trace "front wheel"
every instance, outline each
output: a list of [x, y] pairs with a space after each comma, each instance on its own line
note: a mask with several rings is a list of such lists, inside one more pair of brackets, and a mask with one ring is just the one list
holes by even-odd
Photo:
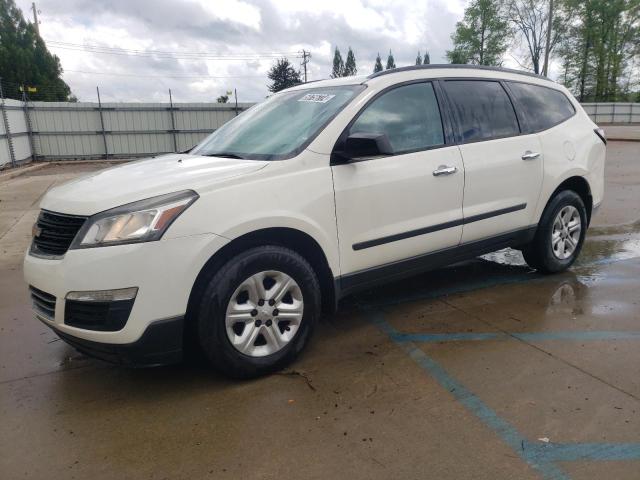
[[280, 369], [292, 361], [304, 347], [310, 336], [320, 313], [320, 287], [315, 273], [307, 261], [294, 251], [276, 246], [265, 246], [250, 249], [232, 259], [211, 277], [201, 296], [197, 317], [199, 343], [211, 365], [225, 375], [240, 378], [248, 378], [258, 376]]
[[533, 241], [522, 250], [525, 261], [532, 267], [543, 273], [555, 273], [565, 270], [571, 266], [576, 259], [582, 247], [586, 233], [587, 225], [587, 215], [585, 206], [580, 196], [571, 190], [566, 190], [558, 193], [553, 197], [545, 209], [542, 216]]

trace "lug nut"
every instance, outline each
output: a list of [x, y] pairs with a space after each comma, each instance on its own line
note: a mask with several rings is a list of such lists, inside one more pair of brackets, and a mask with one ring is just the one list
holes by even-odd
[[260, 306], [263, 306], [265, 302], [264, 299], [260, 299], [258, 302], [259, 307]]
[[270, 299], [268, 302], [270, 306], [271, 306], [275, 305], [275, 301], [274, 299]]
[[266, 321], [266, 326], [269, 327], [272, 325], [272, 319], [271, 321], [270, 319]]
[[273, 312], [272, 311], [274, 317], [277, 317], [279, 315], [279, 311], [278, 309], [274, 309]]
[[258, 320], [255, 321], [255, 325], [256, 327], [260, 327], [262, 323], [262, 321], [258, 319]]
[[256, 315], [257, 317], [258, 311], [254, 309], [255, 310], [252, 310], [250, 314], [252, 314], [250, 315], [255, 317]]

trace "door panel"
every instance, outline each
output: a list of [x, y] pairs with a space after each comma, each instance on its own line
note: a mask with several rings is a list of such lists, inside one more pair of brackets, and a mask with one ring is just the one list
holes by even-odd
[[[459, 244], [462, 231], [462, 198], [464, 183], [464, 172], [461, 155], [457, 146], [442, 148], [333, 166], [333, 172], [341, 261], [341, 270], [343, 275], [448, 247]], [[452, 166], [457, 169], [455, 174], [434, 176], [433, 172], [443, 165]]]
[[[543, 157], [540, 142], [537, 135], [534, 134], [460, 145], [465, 167], [465, 186], [463, 207], [465, 222], [462, 238], [463, 243], [492, 236], [512, 230], [529, 226], [534, 223], [534, 216], [542, 183], [543, 171]], [[521, 158], [526, 152], [539, 153], [539, 157], [526, 160]]]
[[456, 121], [458, 137], [462, 143], [460, 149], [465, 167], [465, 180], [463, 210], [464, 220], [462, 243], [494, 236], [531, 225], [542, 185], [543, 159], [540, 142], [536, 135], [520, 135], [522, 128], [512, 102], [500, 81], [480, 79], [447, 80], [442, 83]]

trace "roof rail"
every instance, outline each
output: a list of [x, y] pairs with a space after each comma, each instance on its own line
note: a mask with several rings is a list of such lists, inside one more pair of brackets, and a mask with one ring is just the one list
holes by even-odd
[[417, 70], [442, 69], [472, 69], [479, 70], [496, 71], [516, 74], [533, 77], [546, 80], [551, 81], [548, 77], [530, 72], [506, 68], [480, 65], [456, 64], [428, 64], [426, 65], [415, 65], [391, 69], [382, 71], [369, 75], [366, 79], [370, 79], [385, 75], [402, 72]]

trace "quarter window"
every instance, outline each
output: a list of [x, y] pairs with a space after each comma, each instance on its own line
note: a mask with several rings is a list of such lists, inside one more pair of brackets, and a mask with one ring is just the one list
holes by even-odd
[[509, 98], [501, 84], [495, 81], [460, 80], [444, 81], [444, 86], [460, 127], [460, 133], [464, 142], [470, 142], [517, 135], [519, 134], [519, 127], [515, 112]]
[[541, 86], [514, 82], [510, 82], [509, 87], [517, 101], [518, 107], [521, 108], [525, 116], [527, 125], [530, 131], [539, 131], [547, 129], [562, 122], [574, 115], [575, 109], [567, 97], [561, 92], [557, 90]]
[[432, 84], [427, 82], [401, 86], [383, 94], [366, 107], [350, 128], [350, 133], [382, 133], [386, 134], [395, 154], [406, 153], [444, 144], [444, 137], [442, 123], [439, 108]]

